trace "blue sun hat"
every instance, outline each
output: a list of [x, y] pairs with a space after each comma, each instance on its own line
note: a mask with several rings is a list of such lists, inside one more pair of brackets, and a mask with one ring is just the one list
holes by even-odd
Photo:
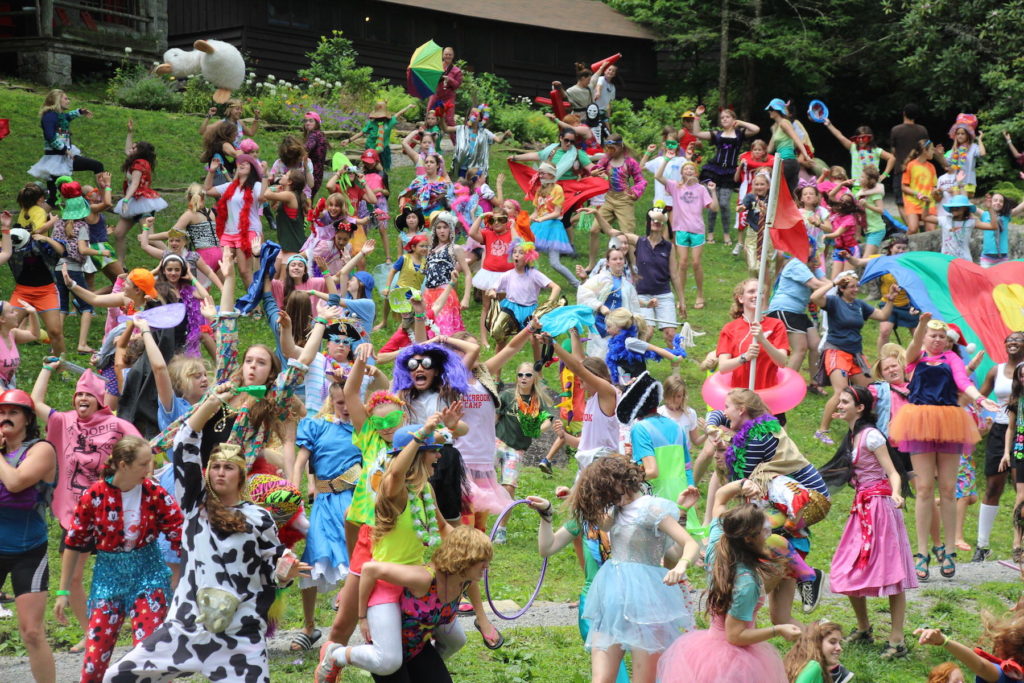
[[[414, 439], [413, 434], [423, 428], [423, 424], [414, 424], [401, 427], [393, 434], [391, 454], [395, 454], [399, 453]], [[421, 452], [427, 450], [438, 450], [443, 444], [437, 442], [433, 433], [426, 435], [418, 449]]]
[[765, 111], [774, 110], [779, 112], [784, 115], [788, 115], [788, 107], [785, 101], [780, 98], [773, 98], [765, 108]]
[[816, 123], [823, 124], [829, 117], [829, 110], [826, 104], [820, 100], [814, 99], [809, 104], [807, 114], [809, 119]]
[[952, 197], [949, 202], [942, 205], [945, 210], [950, 212], [954, 209], [959, 208], [967, 208], [972, 213], [976, 211], [975, 205], [971, 202], [969, 198], [961, 194], [959, 194]]

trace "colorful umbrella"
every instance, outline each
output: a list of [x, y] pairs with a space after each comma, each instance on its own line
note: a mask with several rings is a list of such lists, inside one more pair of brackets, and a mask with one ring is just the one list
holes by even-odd
[[411, 95], [421, 98], [427, 98], [435, 93], [439, 81], [443, 73], [442, 60], [442, 48], [431, 40], [418, 47], [414, 52], [407, 69], [407, 90]]

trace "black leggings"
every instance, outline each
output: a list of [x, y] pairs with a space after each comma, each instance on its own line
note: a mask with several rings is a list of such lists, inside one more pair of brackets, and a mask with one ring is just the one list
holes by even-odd
[[373, 679], [378, 683], [452, 683], [452, 679], [443, 660], [432, 645], [428, 643], [419, 654], [404, 663], [400, 669], [394, 673], [386, 676], [373, 674]]
[[787, 186], [791, 195], [795, 193], [798, 187], [799, 180], [800, 166], [799, 162], [795, 159], [784, 159], [782, 162], [782, 172]]
[[[95, 175], [104, 171], [104, 167], [103, 163], [97, 160], [81, 156], [74, 156], [72, 163], [73, 172], [78, 171], [92, 171]], [[48, 196], [48, 203], [52, 206], [56, 206], [57, 190], [55, 182], [55, 178], [51, 177], [47, 182]]]

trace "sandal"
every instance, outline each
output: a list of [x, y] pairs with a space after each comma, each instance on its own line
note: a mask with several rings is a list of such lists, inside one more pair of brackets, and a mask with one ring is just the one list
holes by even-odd
[[702, 299], [697, 299], [694, 305], [695, 310], [701, 310], [705, 308], [705, 301]]
[[826, 391], [822, 389], [819, 385], [815, 384], [810, 384], [806, 387], [808, 392], [819, 396], [826, 396], [828, 395]]
[[917, 578], [920, 582], [925, 582], [929, 580], [930, 576], [929, 563], [930, 565], [930, 556], [928, 555], [918, 553], [913, 556], [917, 561], [915, 564], [915, 570]]
[[880, 659], [885, 660], [889, 660], [908, 657], [908, 650], [904, 642], [898, 644], [888, 643], [882, 651], [880, 655]]
[[861, 630], [855, 627], [851, 631], [843, 640], [844, 644], [849, 644], [864, 643], [869, 644], [873, 643], [873, 627], [869, 626], [866, 630]]
[[313, 648], [316, 642], [318, 642], [322, 635], [319, 629], [314, 628], [313, 632], [310, 635], [301, 630], [291, 641], [290, 646], [290, 652], [296, 652], [307, 651]]
[[1015, 547], [1012, 552], [1012, 556], [1014, 564], [1020, 565], [1024, 556], [1024, 548], [1020, 547]]
[[496, 628], [492, 627], [494, 631], [497, 635], [497, 639], [492, 643], [483, 632], [479, 624], [477, 619], [474, 619], [473, 625], [480, 633], [484, 643], [485, 647], [491, 650], [496, 650], [502, 647], [505, 641], [504, 636]]
[[814, 438], [825, 445], [830, 446], [835, 445], [835, 443], [828, 433], [819, 430], [814, 433]]
[[939, 546], [933, 546], [931, 549], [932, 555], [933, 553], [938, 563], [943, 563], [945, 558], [946, 553], [944, 544]]
[[940, 569], [940, 574], [945, 578], [950, 579], [954, 577], [956, 573], [956, 565], [955, 561], [958, 555], [954, 552], [952, 553], [946, 553]]

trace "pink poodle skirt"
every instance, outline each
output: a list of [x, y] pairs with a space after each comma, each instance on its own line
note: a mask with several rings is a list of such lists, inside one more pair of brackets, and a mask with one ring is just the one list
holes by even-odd
[[788, 683], [783, 662], [777, 650], [767, 641], [744, 647], [729, 644], [724, 628], [724, 618], [715, 616], [709, 630], [691, 631], [680, 636], [662, 655], [658, 662], [657, 681], [663, 683]]
[[889, 496], [871, 496], [867, 503], [869, 519], [873, 529], [872, 548], [865, 567], [857, 569], [855, 565], [862, 544], [860, 519], [855, 513], [850, 515], [832, 560], [829, 578], [830, 587], [833, 592], [855, 597], [881, 597], [894, 595], [918, 586], [908, 535], [904, 523], [903, 515]]

